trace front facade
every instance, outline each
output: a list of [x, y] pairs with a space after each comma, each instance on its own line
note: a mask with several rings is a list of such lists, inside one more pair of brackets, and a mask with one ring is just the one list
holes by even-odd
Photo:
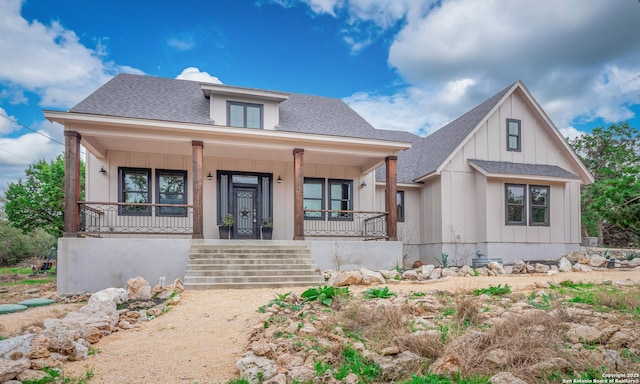
[[[311, 241], [317, 265], [330, 269], [339, 257], [343, 267], [388, 268], [417, 259], [432, 261], [446, 251], [458, 265], [481, 253], [489, 257], [518, 258], [543, 258], [578, 246], [580, 242], [579, 184], [592, 181], [591, 176], [522, 84], [517, 82], [426, 139], [407, 133], [375, 129], [341, 101], [337, 99], [135, 75], [118, 75], [68, 112], [44, 111], [47, 119], [64, 124], [66, 137], [65, 232], [60, 248], [72, 255], [87, 251], [87, 241], [100, 241], [113, 247], [126, 239], [147, 244], [124, 259], [140, 258], [142, 253], [162, 255], [168, 240], [182, 250], [193, 240], [240, 240]], [[80, 201], [79, 168], [80, 146], [87, 148], [85, 201]], [[104, 248], [96, 242], [91, 249]]]

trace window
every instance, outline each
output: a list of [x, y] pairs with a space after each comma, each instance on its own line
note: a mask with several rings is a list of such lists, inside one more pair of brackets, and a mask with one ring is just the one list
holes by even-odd
[[262, 116], [263, 106], [259, 104], [255, 104], [239, 102], [228, 102], [228, 125], [232, 127], [255, 128], [262, 129]]
[[526, 225], [526, 212], [525, 208], [526, 200], [526, 186], [517, 184], [506, 184], [506, 225]]
[[549, 226], [549, 193], [550, 188], [547, 186], [537, 186], [533, 185], [529, 187], [530, 197], [530, 225]]
[[405, 210], [404, 195], [404, 191], [397, 191], [396, 196], [396, 202], [397, 218], [397, 222], [404, 222], [405, 218]]
[[[118, 167], [119, 177], [119, 202], [132, 203], [151, 203], [150, 180], [150, 169], [136, 168], [128, 168]], [[119, 207], [119, 215], [151, 215], [151, 206], [134, 206], [125, 205]]]
[[304, 178], [303, 195], [303, 203], [305, 212], [304, 213], [305, 219], [324, 219], [324, 212], [307, 212], [307, 210], [320, 210], [324, 209], [324, 179], [314, 178]]
[[[187, 176], [186, 171], [168, 170], [156, 170], [156, 202], [159, 204], [187, 204], [187, 195], [186, 182]], [[162, 206], [156, 208], [156, 215], [161, 216], [187, 216], [187, 211], [186, 207], [172, 207]]]
[[513, 119], [507, 119], [507, 151], [521, 151], [521, 121]]
[[[329, 179], [329, 210], [349, 211], [353, 210], [352, 199], [353, 180], [347, 180]], [[339, 220], [353, 220], [353, 217], [352, 213], [346, 212], [332, 212], [330, 215], [330, 219]]]

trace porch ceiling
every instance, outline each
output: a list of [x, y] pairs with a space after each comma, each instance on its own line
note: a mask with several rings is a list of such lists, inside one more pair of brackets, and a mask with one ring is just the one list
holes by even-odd
[[191, 142], [195, 140], [204, 142], [203, 155], [207, 157], [217, 157], [289, 162], [293, 161], [292, 151], [295, 147], [305, 149], [304, 158], [307, 164], [339, 165], [360, 167], [363, 173], [370, 172], [384, 162], [385, 157], [409, 148], [411, 143], [299, 133], [270, 130], [260, 130], [191, 124], [160, 122], [132, 119], [117, 119], [48, 111], [45, 115], [50, 119], [64, 124], [66, 130], [76, 131], [82, 135], [81, 143], [96, 157], [104, 158], [108, 151], [121, 151], [144, 152], [190, 156], [192, 152]]

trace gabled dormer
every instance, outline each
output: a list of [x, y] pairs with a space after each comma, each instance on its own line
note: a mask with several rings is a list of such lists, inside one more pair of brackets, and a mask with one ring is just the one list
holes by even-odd
[[202, 93], [210, 100], [210, 118], [214, 125], [242, 128], [273, 130], [279, 126], [279, 104], [289, 98], [289, 94], [285, 93], [213, 84], [201, 84]]

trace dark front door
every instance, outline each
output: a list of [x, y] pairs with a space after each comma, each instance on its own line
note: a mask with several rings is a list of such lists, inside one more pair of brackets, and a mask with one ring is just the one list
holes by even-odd
[[233, 238], [240, 239], [254, 239], [258, 237], [257, 208], [257, 187], [245, 187], [239, 188], [237, 187], [233, 189], [234, 193], [233, 197], [235, 205], [235, 209], [233, 214], [235, 219], [235, 224], [233, 228], [234, 234]]

